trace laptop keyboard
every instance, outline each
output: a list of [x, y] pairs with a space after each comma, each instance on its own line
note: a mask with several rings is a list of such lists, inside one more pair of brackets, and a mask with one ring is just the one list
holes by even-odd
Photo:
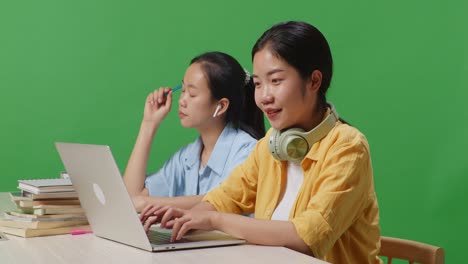
[[172, 232], [172, 230], [166, 229], [157, 228], [153, 228], [148, 232], [148, 236], [150, 243], [158, 245], [171, 243], [170, 240]]
[[192, 241], [185, 238], [181, 239], [171, 243], [170, 240], [172, 234], [172, 230], [170, 229], [163, 229], [157, 226], [158, 227], [152, 227], [148, 233], [148, 237], [151, 244], [159, 245], [166, 244], [179, 243], [190, 242]]

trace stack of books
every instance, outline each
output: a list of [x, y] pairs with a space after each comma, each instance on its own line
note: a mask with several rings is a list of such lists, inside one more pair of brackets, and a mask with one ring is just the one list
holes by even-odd
[[4, 219], [0, 219], [0, 231], [9, 234], [25, 237], [30, 237], [67, 234], [74, 230], [90, 230], [84, 211], [80, 204], [78, 197], [69, 179], [59, 179], [19, 180], [18, 188], [22, 191], [17, 193], [10, 193], [11, 200], [16, 204], [17, 209], [13, 211], [5, 212]]

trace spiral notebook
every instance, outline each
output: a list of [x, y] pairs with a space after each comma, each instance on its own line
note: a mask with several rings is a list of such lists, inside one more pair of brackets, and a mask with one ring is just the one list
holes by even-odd
[[23, 180], [19, 180], [18, 183], [19, 183], [18, 188], [24, 191], [35, 194], [45, 193], [66, 192], [74, 192], [74, 189], [70, 179], [54, 178], [50, 179], [39, 179]]

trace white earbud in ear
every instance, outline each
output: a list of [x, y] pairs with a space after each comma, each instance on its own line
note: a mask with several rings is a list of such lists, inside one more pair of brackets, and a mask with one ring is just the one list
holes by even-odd
[[216, 117], [218, 113], [221, 108], [221, 104], [218, 104], [216, 109], [213, 115], [213, 119], [214, 118]]

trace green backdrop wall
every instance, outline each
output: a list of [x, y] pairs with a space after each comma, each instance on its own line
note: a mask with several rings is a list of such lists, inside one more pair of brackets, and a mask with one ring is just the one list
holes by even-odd
[[[261, 33], [274, 23], [285, 20], [305, 20], [319, 27], [330, 41], [335, 62], [335, 75], [329, 95], [340, 114], [366, 134], [370, 143], [373, 159], [375, 183], [381, 210], [381, 227], [384, 235], [408, 238], [442, 246], [447, 250], [447, 263], [463, 263], [463, 248], [468, 243], [466, 193], [468, 170], [467, 108], [468, 58], [467, 1], [461, 1], [295, 1], [108, 1], [26, 0], [28, 1], [0, 1], [0, 123], [0, 191], [15, 191], [18, 179], [56, 177], [63, 168], [53, 143], [57, 140], [111, 145], [120, 169], [124, 170], [139, 128], [145, 96], [158, 86], [174, 86], [179, 83], [191, 57], [206, 51], [219, 50], [232, 54], [247, 68], [251, 70], [250, 49]], [[196, 137], [196, 131], [182, 129], [174, 107], [158, 133], [151, 158], [151, 170], [157, 169], [170, 154]]]

